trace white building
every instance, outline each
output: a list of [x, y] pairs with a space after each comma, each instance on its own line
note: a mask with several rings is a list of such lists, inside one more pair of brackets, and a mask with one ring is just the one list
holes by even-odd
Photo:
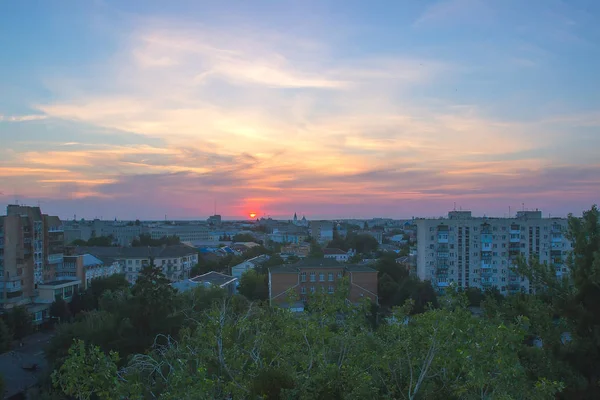
[[237, 291], [237, 286], [239, 286], [239, 282], [241, 278], [244, 273], [259, 266], [263, 264], [271, 258], [267, 255], [261, 255], [256, 257], [246, 260], [241, 263], [236, 265], [231, 268], [231, 276], [237, 279], [235, 287], [235, 291]]
[[340, 249], [334, 248], [323, 248], [324, 258], [333, 259], [339, 262], [347, 262], [352, 255], [353, 255], [352, 250], [346, 252]]
[[208, 241], [212, 239], [208, 226], [204, 225], [163, 225], [150, 227], [148, 232], [152, 239], [159, 239], [163, 237], [175, 236], [179, 237], [180, 241], [185, 243], [189, 243], [201, 241]]
[[473, 218], [470, 211], [451, 211], [446, 219], [419, 219], [415, 221], [417, 226], [417, 276], [423, 280], [429, 280], [441, 290], [452, 283], [461, 288], [475, 287], [485, 289], [495, 286], [504, 294], [522, 291], [529, 292], [529, 282], [523, 277], [518, 276], [509, 268], [521, 254], [528, 259], [534, 256], [555, 267], [557, 277], [561, 277], [567, 270], [564, 261], [572, 246], [565, 236], [568, 220], [561, 218], [542, 218], [542, 211], [518, 211], [516, 218]]

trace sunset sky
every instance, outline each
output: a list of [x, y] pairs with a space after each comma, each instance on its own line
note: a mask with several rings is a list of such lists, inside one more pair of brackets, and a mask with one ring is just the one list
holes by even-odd
[[511, 0], [385, 1], [124, 1], [23, 1], [0, 2], [0, 207], [18, 200], [59, 216], [112, 219], [205, 218], [212, 213], [216, 200], [218, 213], [233, 219], [256, 214], [290, 218], [294, 212], [312, 218], [439, 216], [453, 208], [453, 204], [478, 214], [504, 216], [509, 209], [538, 208], [555, 216], [577, 213], [600, 201], [600, 1]]

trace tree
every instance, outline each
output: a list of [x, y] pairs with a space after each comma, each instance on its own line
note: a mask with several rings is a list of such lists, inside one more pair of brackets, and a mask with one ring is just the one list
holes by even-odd
[[180, 244], [180, 240], [179, 236], [171, 235], [173, 236], [164, 236], [158, 239], [152, 239], [151, 234], [140, 234], [139, 238], [132, 241], [131, 246], [134, 247], [160, 246], [168, 246]]
[[51, 317], [57, 318], [59, 322], [68, 322], [71, 317], [71, 313], [69, 308], [69, 304], [63, 299], [61, 298], [54, 301], [51, 305], [49, 311]]
[[24, 306], [18, 306], [12, 308], [6, 315], [6, 324], [8, 327], [14, 338], [14, 339], [19, 340], [30, 334], [33, 331], [32, 318]]
[[[572, 384], [567, 387], [564, 397], [576, 399], [594, 399], [600, 397], [600, 320], [600, 215], [596, 204], [579, 219], [569, 214], [568, 223], [569, 229], [566, 235], [572, 242], [572, 251], [567, 260], [570, 272], [569, 277], [557, 279], [553, 265], [539, 263], [536, 259], [528, 260], [520, 260], [515, 270], [519, 274], [528, 278], [535, 292], [528, 302], [522, 302], [529, 310], [537, 308], [535, 315], [547, 315], [545, 320], [532, 320], [531, 326], [532, 334], [542, 337], [543, 343], [551, 345], [544, 355], [558, 365], [563, 362], [570, 364], [570, 369], [585, 379], [585, 384], [581, 385]], [[571, 338], [565, 347], [564, 333], [568, 331]], [[510, 310], [511, 301], [506, 303], [504, 310]], [[540, 313], [538, 309], [546, 309], [546, 313]], [[549, 329], [555, 325], [558, 329]], [[573, 383], [578, 380], [574, 376]]]
[[113, 238], [112, 234], [107, 236], [102, 236], [92, 237], [87, 241], [86, 245], [88, 246], [109, 247], [113, 246]]
[[[7, 325], [6, 324], [1, 318], [0, 320], [0, 354], [1, 354], [9, 350], [10, 350], [12, 343], [12, 336]], [[3, 392], [0, 391], [0, 396]]]
[[317, 240], [312, 240], [311, 242], [311, 246], [310, 251], [308, 256], [312, 258], [323, 258], [324, 254], [322, 249], [320, 245], [315, 241]]
[[155, 266], [152, 259], [150, 264], [142, 268], [137, 279], [135, 284], [132, 289], [132, 293], [134, 297], [132, 303], [135, 309], [134, 313], [131, 317], [135, 327], [138, 331], [141, 338], [145, 338], [150, 339], [163, 328], [169, 315], [173, 310], [175, 302], [176, 289], [169, 284], [171, 283], [164, 275], [161, 269]]
[[254, 270], [250, 269], [242, 275], [238, 288], [238, 292], [247, 298], [252, 301], [263, 301], [268, 299], [268, 276], [265, 274], [260, 274]]

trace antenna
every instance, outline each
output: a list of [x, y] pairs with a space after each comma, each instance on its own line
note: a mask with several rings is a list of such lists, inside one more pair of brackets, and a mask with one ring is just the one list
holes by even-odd
[[511, 218], [511, 206], [509, 206], [508, 209], [509, 209], [509, 213], [508, 217]]
[[524, 202], [522, 204], [522, 211], [525, 211]]
[[456, 202], [454, 202], [454, 206], [453, 211], [456, 211]]
[[217, 203], [215, 198], [214, 203], [214, 214], [212, 215], [217, 215], [217, 205], [216, 205]]

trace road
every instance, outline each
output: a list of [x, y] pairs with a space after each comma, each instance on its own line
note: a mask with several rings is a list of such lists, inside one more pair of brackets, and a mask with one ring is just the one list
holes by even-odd
[[[29, 336], [23, 340], [23, 347], [17, 346], [14, 350], [0, 355], [0, 373], [3, 377], [5, 382], [5, 398], [10, 397], [36, 384], [39, 378], [42, 374], [47, 366], [44, 354], [44, 348], [55, 333], [51, 332], [40, 332]], [[31, 364], [38, 364], [38, 370], [33, 372], [25, 370], [21, 367], [33, 365]]]

